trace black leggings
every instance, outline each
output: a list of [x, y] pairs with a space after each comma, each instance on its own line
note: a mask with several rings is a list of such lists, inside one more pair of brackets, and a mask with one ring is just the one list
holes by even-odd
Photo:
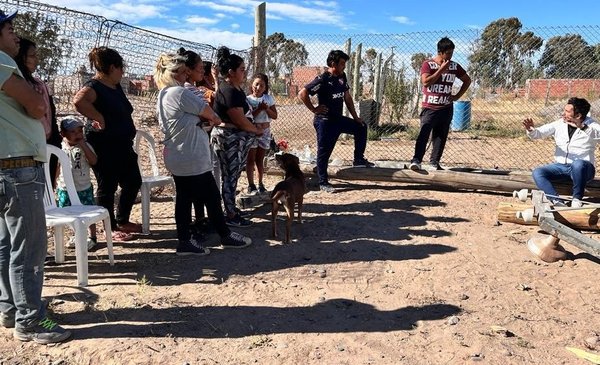
[[[118, 224], [123, 224], [128, 223], [133, 205], [141, 186], [141, 176], [137, 162], [137, 155], [131, 147], [128, 150], [118, 154], [110, 153], [102, 153], [97, 150], [98, 162], [93, 168], [96, 178], [98, 186], [97, 195], [97, 203], [108, 210], [110, 217], [112, 229], [116, 229]], [[115, 217], [115, 201], [114, 197], [118, 186], [122, 187], [117, 210]]]
[[175, 217], [177, 232], [177, 236], [180, 242], [188, 241], [191, 237], [190, 226], [192, 219], [192, 202], [203, 202], [207, 209], [207, 214], [211, 224], [222, 238], [229, 235], [230, 231], [226, 224], [221, 204], [221, 200], [218, 189], [211, 171], [200, 175], [186, 176], [173, 176], [176, 189]]

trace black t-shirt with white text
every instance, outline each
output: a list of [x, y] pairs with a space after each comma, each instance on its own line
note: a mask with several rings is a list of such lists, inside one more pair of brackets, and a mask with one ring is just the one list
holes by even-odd
[[349, 89], [345, 72], [338, 76], [334, 76], [329, 72], [325, 72], [318, 76], [311, 82], [304, 87], [304, 88], [308, 90], [309, 95], [317, 95], [318, 99], [318, 105], [325, 105], [328, 109], [327, 117], [332, 117], [341, 116], [343, 112], [344, 95]]

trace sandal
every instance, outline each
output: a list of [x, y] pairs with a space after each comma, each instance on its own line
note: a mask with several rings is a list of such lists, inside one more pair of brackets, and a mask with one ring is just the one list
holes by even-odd
[[134, 240], [134, 239], [133, 235], [123, 231], [113, 231], [112, 234], [112, 240], [118, 242], [124, 242]]
[[139, 224], [129, 222], [122, 224], [117, 224], [117, 226], [118, 230], [123, 232], [130, 233], [142, 233], [142, 226]]

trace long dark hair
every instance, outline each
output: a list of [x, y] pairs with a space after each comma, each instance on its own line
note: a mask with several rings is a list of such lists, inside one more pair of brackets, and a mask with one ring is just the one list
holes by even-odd
[[189, 68], [191, 70], [195, 68], [198, 63], [202, 62], [202, 60], [200, 56], [196, 53], [190, 50], [186, 50], [182, 47], [178, 49], [177, 54], [180, 56], [184, 57], [185, 61], [185, 66]]
[[231, 54], [230, 50], [226, 47], [222, 46], [217, 51], [217, 62], [220, 74], [224, 77], [227, 77], [229, 73], [229, 70], [237, 70], [244, 61], [241, 57], [235, 54]]
[[38, 84], [38, 81], [34, 78], [32, 73], [25, 64], [27, 57], [28, 51], [32, 48], [36, 48], [36, 43], [28, 39], [23, 38], [19, 38], [20, 40], [18, 54], [14, 57], [18, 67], [26, 81], [32, 84]]
[[269, 92], [269, 79], [267, 75], [263, 73], [257, 73], [252, 77], [252, 81], [253, 81], [258, 78], [259, 79], [261, 79], [265, 84], [265, 89], [264, 94], [268, 94]]

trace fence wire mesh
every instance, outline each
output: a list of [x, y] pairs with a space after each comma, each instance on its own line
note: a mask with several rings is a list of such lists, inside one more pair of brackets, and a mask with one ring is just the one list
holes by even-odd
[[[493, 169], [527, 170], [552, 159], [553, 140], [530, 142], [524, 135], [521, 121], [530, 115], [539, 124], [558, 119], [568, 98], [572, 96], [586, 97], [592, 105], [592, 117], [600, 110], [600, 26], [526, 28], [515, 18], [497, 20], [482, 30], [453, 30], [389, 35], [379, 34], [335, 35], [273, 33], [268, 36], [263, 46], [236, 52], [247, 60], [249, 79], [258, 68], [256, 61], [264, 56], [264, 71], [270, 77], [271, 91], [276, 98], [279, 118], [271, 125], [275, 138], [288, 140], [292, 150], [303, 151], [307, 145], [315, 154], [316, 137], [312, 122], [312, 115], [297, 97], [298, 91], [324, 69], [327, 54], [333, 49], [342, 49], [352, 56], [346, 70], [358, 113], [369, 125], [369, 139], [366, 155], [372, 161], [408, 162], [414, 151], [414, 142], [418, 133], [421, 92], [419, 70], [423, 59], [436, 54], [436, 44], [441, 37], [448, 36], [456, 45], [453, 58], [467, 70], [473, 82], [454, 118], [442, 163], [447, 166]], [[182, 40], [93, 15], [26, 0], [1, 0], [1, 8], [7, 12], [20, 10], [15, 25], [20, 34], [37, 41], [40, 57], [39, 75], [46, 80], [53, 91], [59, 114], [74, 113], [73, 96], [93, 73], [86, 56], [94, 46], [107, 46], [115, 49], [125, 58], [126, 72], [122, 84], [135, 108], [134, 119], [138, 128], [156, 128], [156, 88], [152, 80], [153, 67], [160, 53], [182, 47], [196, 51], [206, 60], [214, 61], [216, 49], [213, 45]], [[331, 158], [348, 161], [353, 157], [353, 138], [342, 136]]]

